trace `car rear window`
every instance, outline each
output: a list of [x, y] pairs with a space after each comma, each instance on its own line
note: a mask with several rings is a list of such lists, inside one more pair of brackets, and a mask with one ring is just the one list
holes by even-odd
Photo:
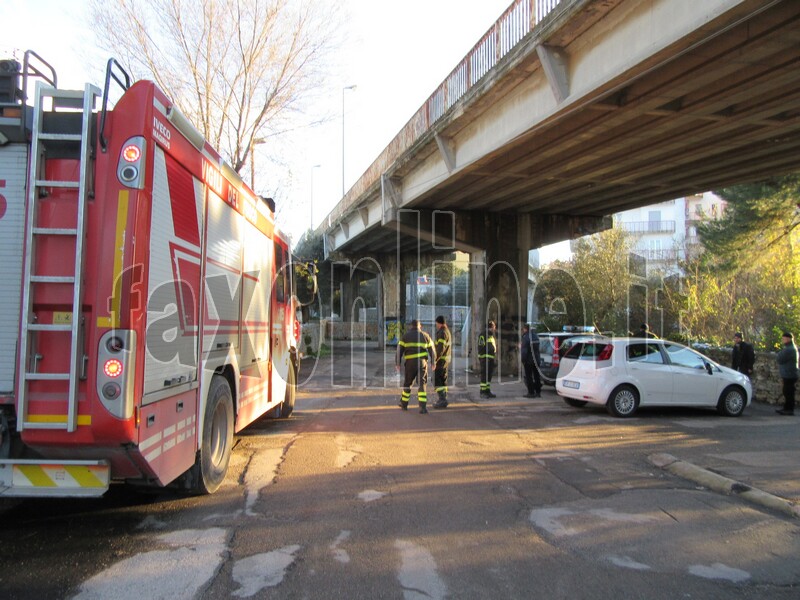
[[611, 345], [607, 343], [594, 341], [576, 341], [566, 353], [565, 358], [581, 360], [604, 360], [610, 357]]
[[664, 360], [657, 344], [639, 343], [631, 343], [627, 349], [627, 360], [630, 362], [640, 362], [660, 364], [664, 364]]

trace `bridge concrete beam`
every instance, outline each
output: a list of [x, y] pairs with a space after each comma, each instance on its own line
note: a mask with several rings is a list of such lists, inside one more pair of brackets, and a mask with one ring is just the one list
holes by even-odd
[[568, 66], [568, 56], [566, 52], [563, 48], [550, 46], [545, 44], [541, 44], [536, 47], [537, 53], [545, 74], [557, 103], [563, 102], [569, 95], [570, 86]]

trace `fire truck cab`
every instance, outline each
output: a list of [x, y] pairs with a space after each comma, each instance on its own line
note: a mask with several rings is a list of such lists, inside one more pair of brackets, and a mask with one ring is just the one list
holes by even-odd
[[[263, 415], [287, 418], [293, 411], [297, 379], [299, 326], [297, 322], [289, 242], [275, 224], [275, 202], [255, 195], [153, 81], [133, 82], [115, 60], [109, 60], [103, 90], [88, 83], [82, 90], [60, 90], [54, 68], [30, 50], [22, 60], [0, 60], [0, 374], [0, 496], [98, 496], [113, 482], [163, 486], [173, 483], [203, 494], [218, 489], [227, 471], [234, 434]], [[112, 86], [119, 96], [112, 109], [109, 97]]]

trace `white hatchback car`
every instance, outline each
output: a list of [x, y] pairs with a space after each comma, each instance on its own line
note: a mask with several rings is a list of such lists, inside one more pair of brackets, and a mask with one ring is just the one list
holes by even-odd
[[619, 417], [631, 417], [640, 406], [682, 406], [715, 408], [726, 416], [740, 416], [752, 399], [752, 386], [748, 377], [729, 368], [720, 365], [686, 346], [665, 340], [637, 338], [595, 338], [576, 340], [561, 361], [556, 382], [557, 393], [571, 406], [581, 407], [589, 403], [604, 405], [610, 414]]

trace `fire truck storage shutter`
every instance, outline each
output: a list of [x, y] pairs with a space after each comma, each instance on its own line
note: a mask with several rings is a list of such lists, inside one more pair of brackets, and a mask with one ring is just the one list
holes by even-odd
[[27, 157], [27, 144], [9, 144], [0, 147], [0, 283], [0, 363], [0, 393], [13, 391], [17, 343], [19, 335], [20, 317], [19, 311], [21, 287], [21, 275], [23, 259], [25, 184]]

